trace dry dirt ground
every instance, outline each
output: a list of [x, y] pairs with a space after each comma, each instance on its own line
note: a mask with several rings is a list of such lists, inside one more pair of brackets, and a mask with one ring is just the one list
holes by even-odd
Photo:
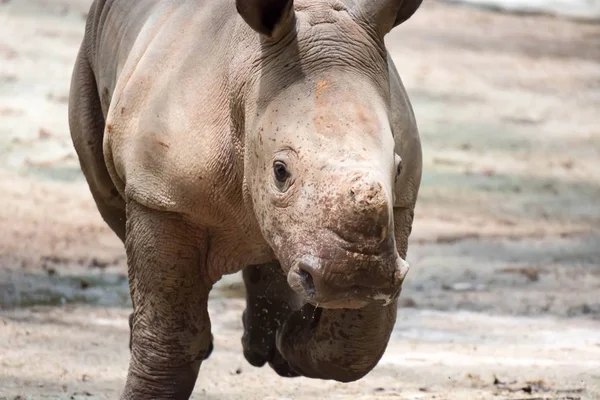
[[[301, 378], [282, 380], [267, 368], [253, 368], [243, 360], [241, 348], [243, 292], [238, 275], [225, 278], [214, 291], [210, 307], [215, 337], [215, 352], [203, 366], [193, 399], [600, 399], [600, 59], [600, 26], [538, 16], [520, 17], [429, 1], [411, 20], [391, 34], [387, 41], [413, 102], [424, 144], [424, 176], [408, 258], [413, 267], [407, 280], [395, 332], [382, 362], [368, 377], [356, 383], [342, 384]], [[66, 109], [71, 68], [81, 39], [89, 0], [3, 0], [0, 9], [0, 399], [115, 399], [123, 386], [129, 356], [127, 317], [130, 311], [123, 248], [101, 220], [80, 173], [69, 138]]]

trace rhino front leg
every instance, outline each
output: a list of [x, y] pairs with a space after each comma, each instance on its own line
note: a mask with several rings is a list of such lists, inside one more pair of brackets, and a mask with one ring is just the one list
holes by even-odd
[[276, 332], [295, 310], [300, 308], [303, 303], [299, 296], [290, 288], [278, 262], [248, 266], [243, 271], [243, 277], [246, 288], [246, 307], [242, 317], [244, 328], [242, 340], [245, 357], [250, 364], [257, 367], [261, 367], [267, 362], [276, 373], [284, 377], [294, 377], [299, 376], [282, 357], [276, 346]]
[[130, 364], [125, 389], [120, 399], [188, 399], [194, 387], [200, 365], [210, 346], [211, 340], [210, 323], [207, 307], [208, 295], [212, 285], [207, 276], [205, 264], [207, 238], [203, 231], [197, 229], [178, 214], [151, 210], [132, 201], [127, 202], [127, 221], [126, 248], [128, 260], [130, 288], [134, 310], [131, 334], [132, 343]]
[[[135, 314], [131, 313], [128, 318], [130, 331], [129, 348], [131, 352], [132, 346], [132, 339], [133, 319], [134, 315]], [[204, 360], [208, 359], [212, 353], [212, 352], [214, 348], [213, 341], [214, 343], [214, 338], [212, 334], [211, 335], [211, 340], [208, 351], [207, 352], [204, 357]]]
[[386, 348], [395, 322], [397, 306], [395, 301], [387, 307], [373, 305], [358, 309], [324, 309], [307, 304], [301, 310], [294, 312], [277, 333], [277, 347], [296, 372], [310, 378], [328, 379], [344, 382], [355, 381], [363, 377], [375, 367], [381, 358]]

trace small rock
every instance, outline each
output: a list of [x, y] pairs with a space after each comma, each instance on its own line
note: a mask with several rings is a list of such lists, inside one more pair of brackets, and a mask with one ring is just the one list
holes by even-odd
[[69, 96], [65, 94], [61, 95], [56, 95], [52, 93], [48, 93], [46, 97], [49, 101], [52, 101], [57, 103], [68, 104], [69, 98]]
[[399, 298], [398, 307], [401, 308], [415, 308], [418, 306], [417, 305], [414, 299], [410, 297], [401, 297]]
[[540, 269], [532, 267], [509, 267], [501, 270], [499, 272], [508, 273], [517, 273], [527, 277], [529, 281], [534, 282], [539, 280]]
[[559, 193], [558, 189], [553, 185], [555, 184], [548, 182], [550, 183], [545, 183], [542, 187], [543, 190], [548, 191], [554, 194], [558, 194]]
[[76, 392], [72, 394], [70, 398], [73, 400], [76, 399], [77, 396], [82, 396], [89, 397], [93, 396], [90, 392], [84, 391], [82, 392]]
[[101, 260], [97, 258], [93, 258], [90, 260], [89, 267], [92, 268], [106, 268], [110, 263], [111, 262]]
[[43, 128], [40, 128], [39, 131], [39, 138], [51, 138], [53, 135], [47, 130]]
[[476, 284], [468, 282], [458, 282], [450, 285], [446, 284], [442, 284], [442, 289], [448, 291], [462, 292], [471, 291], [480, 291], [485, 289], [487, 287], [483, 284]]
[[507, 383], [502, 381], [501, 381], [495, 374], [494, 377], [493, 385], [504, 385]]
[[565, 161], [561, 164], [563, 168], [571, 170], [574, 166], [574, 161], [572, 160], [569, 160]]
[[485, 176], [494, 176], [496, 173], [494, 169], [492, 168], [485, 168], [481, 170], [481, 174]]

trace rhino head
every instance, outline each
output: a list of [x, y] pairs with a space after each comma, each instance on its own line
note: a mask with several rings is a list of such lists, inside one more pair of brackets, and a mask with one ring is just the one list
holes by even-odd
[[359, 308], [372, 303], [390, 304], [398, 295], [409, 265], [400, 257], [396, 244], [393, 215], [395, 184], [402, 167], [400, 156], [396, 154], [391, 122], [389, 72], [384, 37], [390, 30], [410, 17], [420, 5], [421, 0], [297, 0], [295, 5], [292, 0], [237, 0], [237, 10], [249, 26], [259, 34], [257, 56], [248, 57], [244, 91], [244, 175], [245, 199], [254, 212], [264, 238], [273, 250], [287, 276], [288, 284], [309, 303], [325, 308]]

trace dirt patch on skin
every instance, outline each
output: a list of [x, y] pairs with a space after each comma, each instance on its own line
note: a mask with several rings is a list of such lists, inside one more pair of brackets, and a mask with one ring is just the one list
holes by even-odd
[[[224, 278], [213, 292], [210, 307], [215, 338], [215, 352], [202, 368], [194, 399], [387, 399], [600, 399], [600, 128], [600, 47], [600, 26], [540, 16], [520, 17], [428, 1], [413, 18], [393, 32], [386, 40], [413, 103], [424, 146], [424, 175], [408, 257], [412, 267], [404, 287], [397, 326], [383, 360], [367, 378], [352, 384], [280, 378], [267, 368], [252, 368], [243, 358], [240, 341], [244, 291], [238, 274]], [[83, 31], [89, 0], [1, 1], [0, 7], [0, 156], [0, 399], [51, 399], [116, 398], [124, 383], [129, 355], [127, 318], [130, 308], [123, 246], [100, 218], [82, 176], [69, 138], [66, 108], [71, 71]]]

